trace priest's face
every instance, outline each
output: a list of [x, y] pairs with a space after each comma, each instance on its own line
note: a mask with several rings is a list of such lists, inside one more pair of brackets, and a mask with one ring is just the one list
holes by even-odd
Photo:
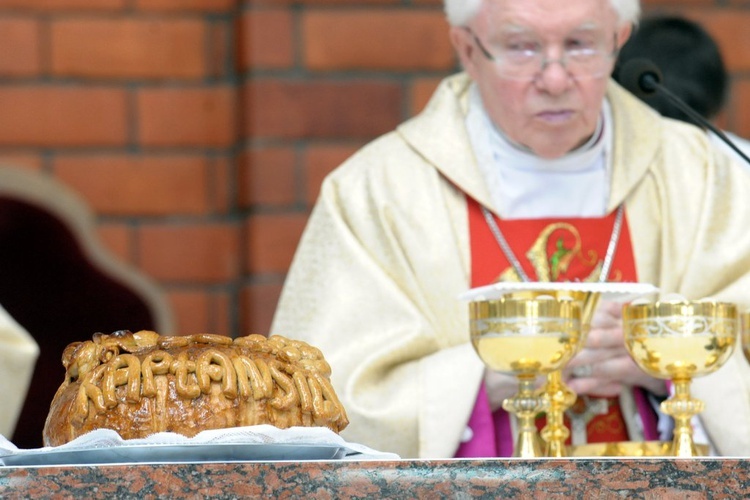
[[597, 125], [608, 80], [618, 50], [630, 34], [630, 24], [620, 22], [609, 0], [485, 0], [479, 14], [465, 27], [451, 27], [451, 37], [464, 67], [477, 84], [488, 114], [498, 128], [510, 139], [544, 158], [560, 157], [584, 143], [593, 133]]

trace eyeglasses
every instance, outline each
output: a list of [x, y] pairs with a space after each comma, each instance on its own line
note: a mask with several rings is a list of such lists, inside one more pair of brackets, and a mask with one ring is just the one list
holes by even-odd
[[500, 74], [505, 78], [519, 80], [533, 80], [546, 69], [548, 65], [557, 62], [575, 79], [596, 78], [606, 75], [611, 69], [611, 62], [618, 54], [616, 33], [612, 49], [604, 39], [588, 34], [578, 37], [574, 36], [565, 41], [563, 56], [557, 59], [548, 59], [545, 54], [545, 46], [535, 38], [524, 35], [516, 37], [512, 36], [506, 41], [493, 46], [494, 55], [488, 50], [472, 30], [468, 27], [464, 27], [484, 56], [495, 64]]

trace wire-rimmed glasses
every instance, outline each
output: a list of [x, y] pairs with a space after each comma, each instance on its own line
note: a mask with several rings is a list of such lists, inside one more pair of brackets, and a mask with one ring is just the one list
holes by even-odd
[[598, 78], [607, 75], [611, 70], [611, 64], [618, 52], [617, 43], [617, 35], [613, 35], [613, 42], [610, 46], [608, 37], [583, 36], [579, 39], [575, 37], [565, 41], [562, 57], [555, 59], [547, 58], [545, 45], [533, 37], [522, 37], [492, 46], [492, 53], [469, 27], [464, 27], [484, 56], [495, 64], [500, 75], [505, 78], [517, 80], [533, 80], [545, 70], [548, 65], [557, 62], [575, 79]]

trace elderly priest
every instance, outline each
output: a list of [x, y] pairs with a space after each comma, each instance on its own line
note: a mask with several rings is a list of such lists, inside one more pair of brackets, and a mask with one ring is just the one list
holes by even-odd
[[[663, 118], [608, 78], [617, 54], [636, 24], [640, 8], [637, 0], [446, 0], [449, 34], [465, 72], [444, 80], [423, 112], [360, 150], [326, 179], [289, 273], [272, 329], [276, 333], [305, 340], [321, 348], [332, 365], [333, 383], [352, 420], [345, 438], [406, 457], [510, 456], [513, 420], [500, 406], [517, 388], [515, 378], [487, 370], [470, 345], [467, 305], [456, 298], [469, 288], [500, 280], [645, 282], [692, 299], [711, 297], [746, 305], [750, 302], [750, 176], [712, 145], [700, 128]], [[666, 382], [649, 377], [636, 366], [624, 348], [620, 305], [603, 303], [595, 315], [586, 346], [569, 364], [574, 376], [568, 382], [582, 403], [572, 409], [585, 427], [573, 437], [578, 443], [667, 439], [670, 419], [658, 411], [658, 402], [669, 394]], [[745, 455], [750, 448], [750, 369], [739, 348], [720, 371], [693, 382], [694, 393], [707, 407], [695, 423], [718, 455]], [[603, 265], [608, 246], [616, 248], [611, 263]]]

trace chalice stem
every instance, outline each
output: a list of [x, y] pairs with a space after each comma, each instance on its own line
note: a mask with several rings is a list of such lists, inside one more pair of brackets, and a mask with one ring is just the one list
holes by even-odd
[[547, 422], [540, 435], [545, 442], [545, 456], [552, 457], [562, 457], [567, 456], [567, 451], [565, 443], [570, 434], [570, 432], [564, 424], [564, 412], [574, 404], [576, 399], [576, 394], [572, 391], [564, 384], [561, 371], [557, 370], [547, 375], [547, 382], [544, 389], [544, 397], [548, 400]]
[[690, 394], [691, 378], [679, 378], [673, 380], [675, 389], [675, 393], [673, 397], [662, 403], [662, 410], [666, 413], [672, 416], [675, 420], [675, 426], [673, 442], [673, 455], [679, 457], [693, 457], [698, 455], [693, 439], [693, 430], [691, 424], [691, 420], [693, 416], [699, 414], [703, 409], [703, 404], [700, 400], [692, 398]]
[[512, 398], [506, 399], [503, 403], [503, 409], [516, 415], [518, 422], [518, 434], [513, 455], [514, 457], [531, 458], [543, 456], [538, 434], [534, 421], [537, 414], [546, 407], [546, 400], [534, 394], [534, 386], [535, 376], [518, 376], [519, 388], [517, 394]]

